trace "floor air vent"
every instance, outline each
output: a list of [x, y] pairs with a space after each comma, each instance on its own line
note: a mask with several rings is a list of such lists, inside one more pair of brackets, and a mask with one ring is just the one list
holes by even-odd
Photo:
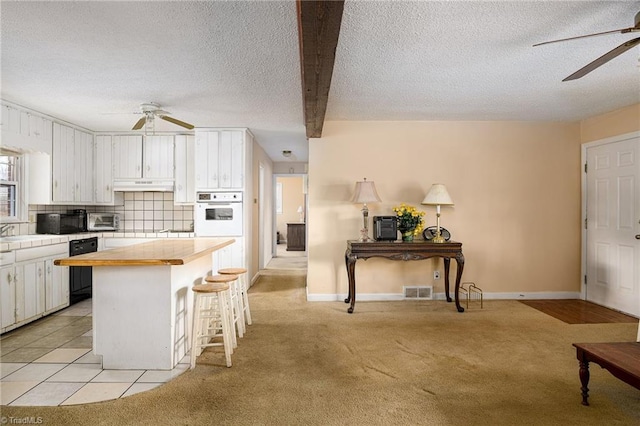
[[403, 286], [405, 299], [433, 299], [433, 286]]

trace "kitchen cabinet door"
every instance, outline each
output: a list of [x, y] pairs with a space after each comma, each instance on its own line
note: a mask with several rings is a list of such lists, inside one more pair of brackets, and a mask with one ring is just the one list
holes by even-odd
[[219, 166], [219, 131], [203, 131], [196, 133], [196, 187], [202, 189], [212, 189], [219, 188], [218, 178]]
[[69, 267], [63, 266], [56, 266], [53, 264], [54, 258], [44, 260], [45, 280], [45, 311], [50, 312], [58, 310], [63, 308], [69, 306]]
[[52, 200], [57, 203], [92, 203], [94, 194], [93, 183], [93, 138], [91, 134], [56, 123], [53, 123], [52, 167]]
[[143, 167], [142, 177], [152, 179], [174, 179], [174, 137], [171, 135], [165, 135], [163, 136], [145, 136], [144, 140], [143, 149], [144, 169]]
[[74, 202], [81, 203], [92, 203], [94, 200], [94, 174], [93, 159], [94, 155], [93, 150], [93, 135], [79, 130], [74, 130], [74, 141], [75, 161], [72, 167], [75, 169], [75, 185]]
[[95, 203], [102, 203], [113, 204], [114, 200], [113, 183], [113, 166], [112, 159], [113, 149], [112, 136], [97, 135], [94, 148], [95, 174]]
[[74, 202], [75, 180], [75, 167], [74, 132], [72, 128], [54, 123], [53, 128], [52, 171], [53, 176], [52, 187], [52, 197], [54, 202]]
[[233, 189], [240, 190], [244, 189], [245, 181], [245, 171], [246, 131], [241, 129], [223, 130], [205, 130], [196, 132], [196, 189]]
[[12, 326], [16, 321], [16, 298], [15, 275], [15, 270], [14, 266], [7, 266], [0, 268], [0, 304], [1, 308], [0, 319], [0, 327], [3, 331], [7, 327]]
[[195, 170], [194, 166], [195, 158], [195, 137], [191, 135], [176, 135], [175, 140], [175, 179], [174, 204], [193, 204], [195, 201]]
[[16, 297], [17, 313], [16, 320], [19, 322], [32, 319], [42, 315], [45, 310], [45, 265], [44, 261], [37, 261], [28, 263], [15, 267], [21, 269], [22, 273], [22, 279], [16, 281]]
[[238, 189], [242, 189], [244, 184], [244, 131], [232, 130], [230, 131], [222, 131], [220, 136], [219, 157], [219, 180], [220, 188]]
[[138, 179], [142, 178], [142, 135], [126, 135], [124, 136], [112, 136], [113, 150], [113, 154], [112, 158], [113, 164], [113, 179]]

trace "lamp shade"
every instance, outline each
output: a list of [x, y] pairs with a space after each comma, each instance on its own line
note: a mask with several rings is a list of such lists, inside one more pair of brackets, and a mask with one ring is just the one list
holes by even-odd
[[353, 197], [351, 201], [354, 203], [361, 203], [380, 202], [381, 200], [377, 193], [374, 182], [372, 181], [366, 181], [365, 177], [363, 181], [356, 182], [355, 191]]
[[433, 184], [421, 204], [426, 205], [454, 205], [454, 204], [444, 184]]
[[298, 213], [302, 213], [303, 211], [303, 207], [301, 206], [299, 206], [297, 210]]

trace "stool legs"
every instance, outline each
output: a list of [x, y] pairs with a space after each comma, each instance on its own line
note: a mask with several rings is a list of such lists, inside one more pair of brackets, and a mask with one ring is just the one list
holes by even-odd
[[[190, 369], [194, 368], [196, 363], [196, 357], [199, 356], [203, 348], [211, 346], [223, 346], [225, 354], [226, 366], [231, 367], [232, 342], [231, 337], [232, 333], [228, 310], [229, 301], [228, 298], [228, 287], [219, 291], [196, 291], [195, 287], [206, 287], [206, 285], [194, 287], [195, 295], [194, 300], [194, 307], [190, 356]], [[222, 336], [222, 343], [211, 341], [214, 339]]]
[[240, 308], [242, 311], [243, 320], [243, 324], [251, 325], [252, 323], [251, 314], [249, 305], [248, 292], [248, 286], [246, 276], [247, 278], [247, 269], [243, 268], [224, 268], [217, 271], [222, 275], [234, 275], [238, 276], [238, 286], [240, 294]]
[[252, 323], [251, 314], [249, 305], [248, 294], [248, 288], [246, 280], [246, 274], [243, 274], [239, 277], [239, 281], [241, 290], [242, 306], [243, 312], [243, 317], [246, 322], [246, 324], [251, 325]]

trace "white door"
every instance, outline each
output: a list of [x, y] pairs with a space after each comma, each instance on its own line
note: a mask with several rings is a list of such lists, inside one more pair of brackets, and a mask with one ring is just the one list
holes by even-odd
[[586, 148], [587, 167], [586, 182], [587, 229], [586, 234], [586, 300], [633, 315], [640, 315], [640, 160], [640, 137], [636, 136], [631, 138]]

